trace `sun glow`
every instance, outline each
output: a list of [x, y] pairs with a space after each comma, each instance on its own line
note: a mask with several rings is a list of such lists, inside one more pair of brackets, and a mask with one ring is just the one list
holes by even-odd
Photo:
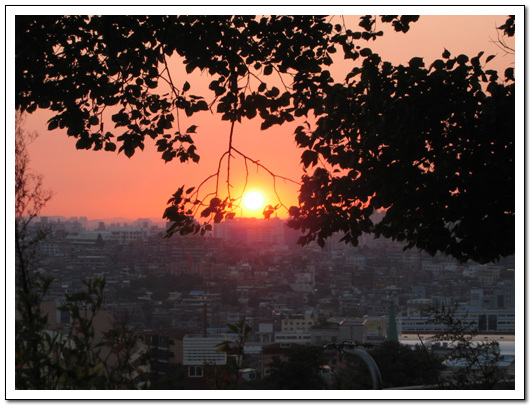
[[251, 191], [247, 193], [246, 193], [243, 198], [243, 203], [245, 207], [246, 208], [250, 210], [256, 210], [262, 208], [264, 204], [264, 199], [261, 193], [260, 193], [256, 191]]

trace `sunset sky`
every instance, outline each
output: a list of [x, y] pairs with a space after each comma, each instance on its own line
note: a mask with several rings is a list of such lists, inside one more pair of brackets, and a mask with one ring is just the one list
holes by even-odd
[[[147, 140], [145, 151], [137, 151], [130, 160], [123, 154], [100, 151], [75, 150], [75, 139], [67, 136], [64, 130], [47, 131], [46, 121], [52, 114], [39, 111], [26, 117], [26, 130], [39, 132], [39, 138], [30, 146], [31, 165], [34, 171], [43, 175], [45, 186], [55, 194], [43, 211], [42, 215], [85, 216], [89, 219], [124, 217], [133, 219], [149, 217], [160, 218], [172, 193], [182, 185], [189, 187], [197, 185], [208, 176], [216, 172], [219, 159], [228, 146], [230, 124], [209, 113], [194, 116], [184, 122], [184, 126], [194, 124], [199, 125], [194, 138], [198, 153], [201, 157], [199, 164], [172, 162], [165, 164], [154, 145], [155, 141]], [[413, 56], [423, 57], [426, 65], [439, 58], [446, 48], [452, 55], [465, 54], [471, 57], [484, 50], [483, 62], [490, 53], [498, 56], [486, 65], [503, 73], [506, 67], [514, 64], [515, 55], [507, 55], [492, 42], [497, 40], [496, 27], [504, 23], [506, 15], [469, 15], [465, 16], [423, 15], [417, 23], [413, 23], [410, 31], [405, 34], [393, 32], [390, 26], [384, 26], [385, 35], [374, 42], [361, 44], [380, 54], [383, 60], [406, 64]], [[275, 174], [298, 181], [303, 173], [300, 163], [300, 152], [295, 145], [293, 131], [305, 118], [261, 132], [259, 118], [235, 126], [234, 146], [252, 159], [257, 160]], [[249, 163], [249, 175], [247, 189], [261, 192], [267, 204], [277, 205], [278, 199], [274, 191], [272, 177], [263, 170]], [[277, 191], [282, 203], [288, 207], [297, 201], [297, 184], [276, 179]], [[244, 161], [237, 157], [232, 164], [233, 194], [237, 195], [245, 179]], [[194, 73], [192, 77], [179, 76], [176, 81], [182, 85], [186, 80], [191, 83], [192, 89], [207, 85], [211, 79], [207, 76]], [[337, 60], [335, 79], [340, 82], [351, 68], [349, 64]], [[484, 13], [500, 11], [494, 8], [465, 8], [466, 12]], [[358, 18], [348, 18], [349, 28], [356, 29]], [[259, 212], [245, 209], [243, 216], [259, 216]], [[227, 189], [223, 177], [220, 182], [222, 193]], [[453, 7], [446, 12], [458, 13], [460, 9]], [[288, 213], [281, 209], [277, 215], [285, 217]], [[209, 184], [214, 187], [214, 179]], [[510, 45], [515, 46], [512, 38]]]

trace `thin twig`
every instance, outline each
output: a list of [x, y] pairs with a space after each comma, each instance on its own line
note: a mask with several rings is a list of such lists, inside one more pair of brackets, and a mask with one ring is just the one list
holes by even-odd
[[228, 196], [229, 200], [231, 198], [230, 187], [231, 187], [230, 182], [230, 174], [231, 162], [232, 154], [231, 152], [233, 148], [232, 144], [233, 138], [234, 128], [235, 124], [235, 120], [232, 120], [231, 124], [229, 140], [228, 156], [227, 169], [227, 188]]
[[[178, 99], [180, 95], [173, 82], [170, 72], [170, 70], [167, 64], [167, 60], [165, 56], [164, 55], [163, 61], [164, 59], [165, 70], [167, 73], [168, 78], [171, 89], [175, 95], [176, 99]], [[180, 109], [176, 108], [177, 122], [177, 128], [179, 132], [181, 132], [180, 123], [179, 110]], [[162, 75], [162, 74], [159, 76], [167, 81]], [[161, 72], [162, 73], [165, 71]]]
[[257, 166], [262, 168], [266, 171], [272, 176], [292, 183], [297, 185], [301, 185], [300, 183], [296, 181], [286, 177], [278, 175], [274, 173], [269, 169], [258, 161], [251, 158], [246, 155], [238, 150], [232, 146], [232, 150], [244, 158], [247, 159]]
[[[248, 167], [246, 162], [248, 160], [254, 164], [259, 168], [261, 167], [263, 169], [272, 176], [273, 180], [273, 189], [278, 201], [282, 207], [287, 208], [282, 202], [276, 187], [276, 178], [291, 182], [297, 185], [301, 184], [289, 178], [284, 177], [279, 175], [277, 175], [270, 170], [265, 166], [258, 161], [251, 158], [236, 149], [232, 147], [232, 149], [242, 157], [244, 158], [247, 175], [248, 178]], [[245, 186], [246, 188], [246, 181]]]

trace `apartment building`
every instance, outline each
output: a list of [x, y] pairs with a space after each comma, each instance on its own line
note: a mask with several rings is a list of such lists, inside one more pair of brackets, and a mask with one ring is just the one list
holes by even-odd
[[185, 366], [184, 389], [205, 389], [209, 388], [208, 381], [208, 377], [206, 371], [207, 368], [213, 369], [217, 366], [222, 366], [227, 364], [227, 352], [218, 352], [218, 345], [222, 343], [227, 338], [223, 335], [213, 336], [187, 335], [183, 337], [183, 360], [182, 364]]

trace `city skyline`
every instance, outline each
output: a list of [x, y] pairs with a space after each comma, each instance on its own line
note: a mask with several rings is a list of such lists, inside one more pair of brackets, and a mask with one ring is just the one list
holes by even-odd
[[[402, 244], [385, 239], [362, 239], [358, 247], [343, 245], [336, 236], [322, 249], [317, 246], [300, 247], [287, 234], [289, 228], [272, 226], [275, 221], [241, 219], [222, 222], [210, 237], [177, 236], [167, 239], [162, 238], [164, 228], [139, 226], [131, 227], [111, 226], [96, 230], [86, 230], [74, 222], [48, 223], [50, 234], [38, 246], [41, 275], [55, 277], [45, 300], [53, 307], [64, 294], [81, 288], [82, 280], [105, 276], [105, 311], [112, 314], [115, 321], [125, 321], [147, 336], [171, 334], [175, 342], [170, 350], [178, 350], [169, 364], [182, 362], [183, 366], [202, 367], [202, 359], [198, 364], [184, 360], [191, 349], [185, 341], [217, 343], [229, 333], [225, 325], [245, 320], [253, 328], [246, 347], [262, 358], [277, 345], [321, 345], [327, 342], [354, 338], [370, 347], [388, 341], [388, 325], [391, 308], [395, 308], [398, 338], [402, 345], [412, 346], [420, 340], [434, 350], [441, 347], [428, 340], [431, 335], [445, 329], [430, 323], [429, 311], [435, 305], [459, 305], [455, 317], [477, 321], [481, 332], [477, 339], [498, 339], [506, 363], [512, 363], [520, 343], [515, 342], [516, 322], [519, 318], [514, 256], [495, 264], [457, 263], [454, 259], [442, 256], [432, 257], [416, 250], [402, 251]], [[151, 355], [151, 380], [154, 384], [165, 374], [162, 367], [167, 361], [162, 348]], [[184, 387], [199, 389], [190, 380], [184, 379]], [[145, 339], [152, 349], [161, 343]], [[263, 378], [266, 362], [259, 369]], [[248, 358], [247, 367], [254, 367]]]

